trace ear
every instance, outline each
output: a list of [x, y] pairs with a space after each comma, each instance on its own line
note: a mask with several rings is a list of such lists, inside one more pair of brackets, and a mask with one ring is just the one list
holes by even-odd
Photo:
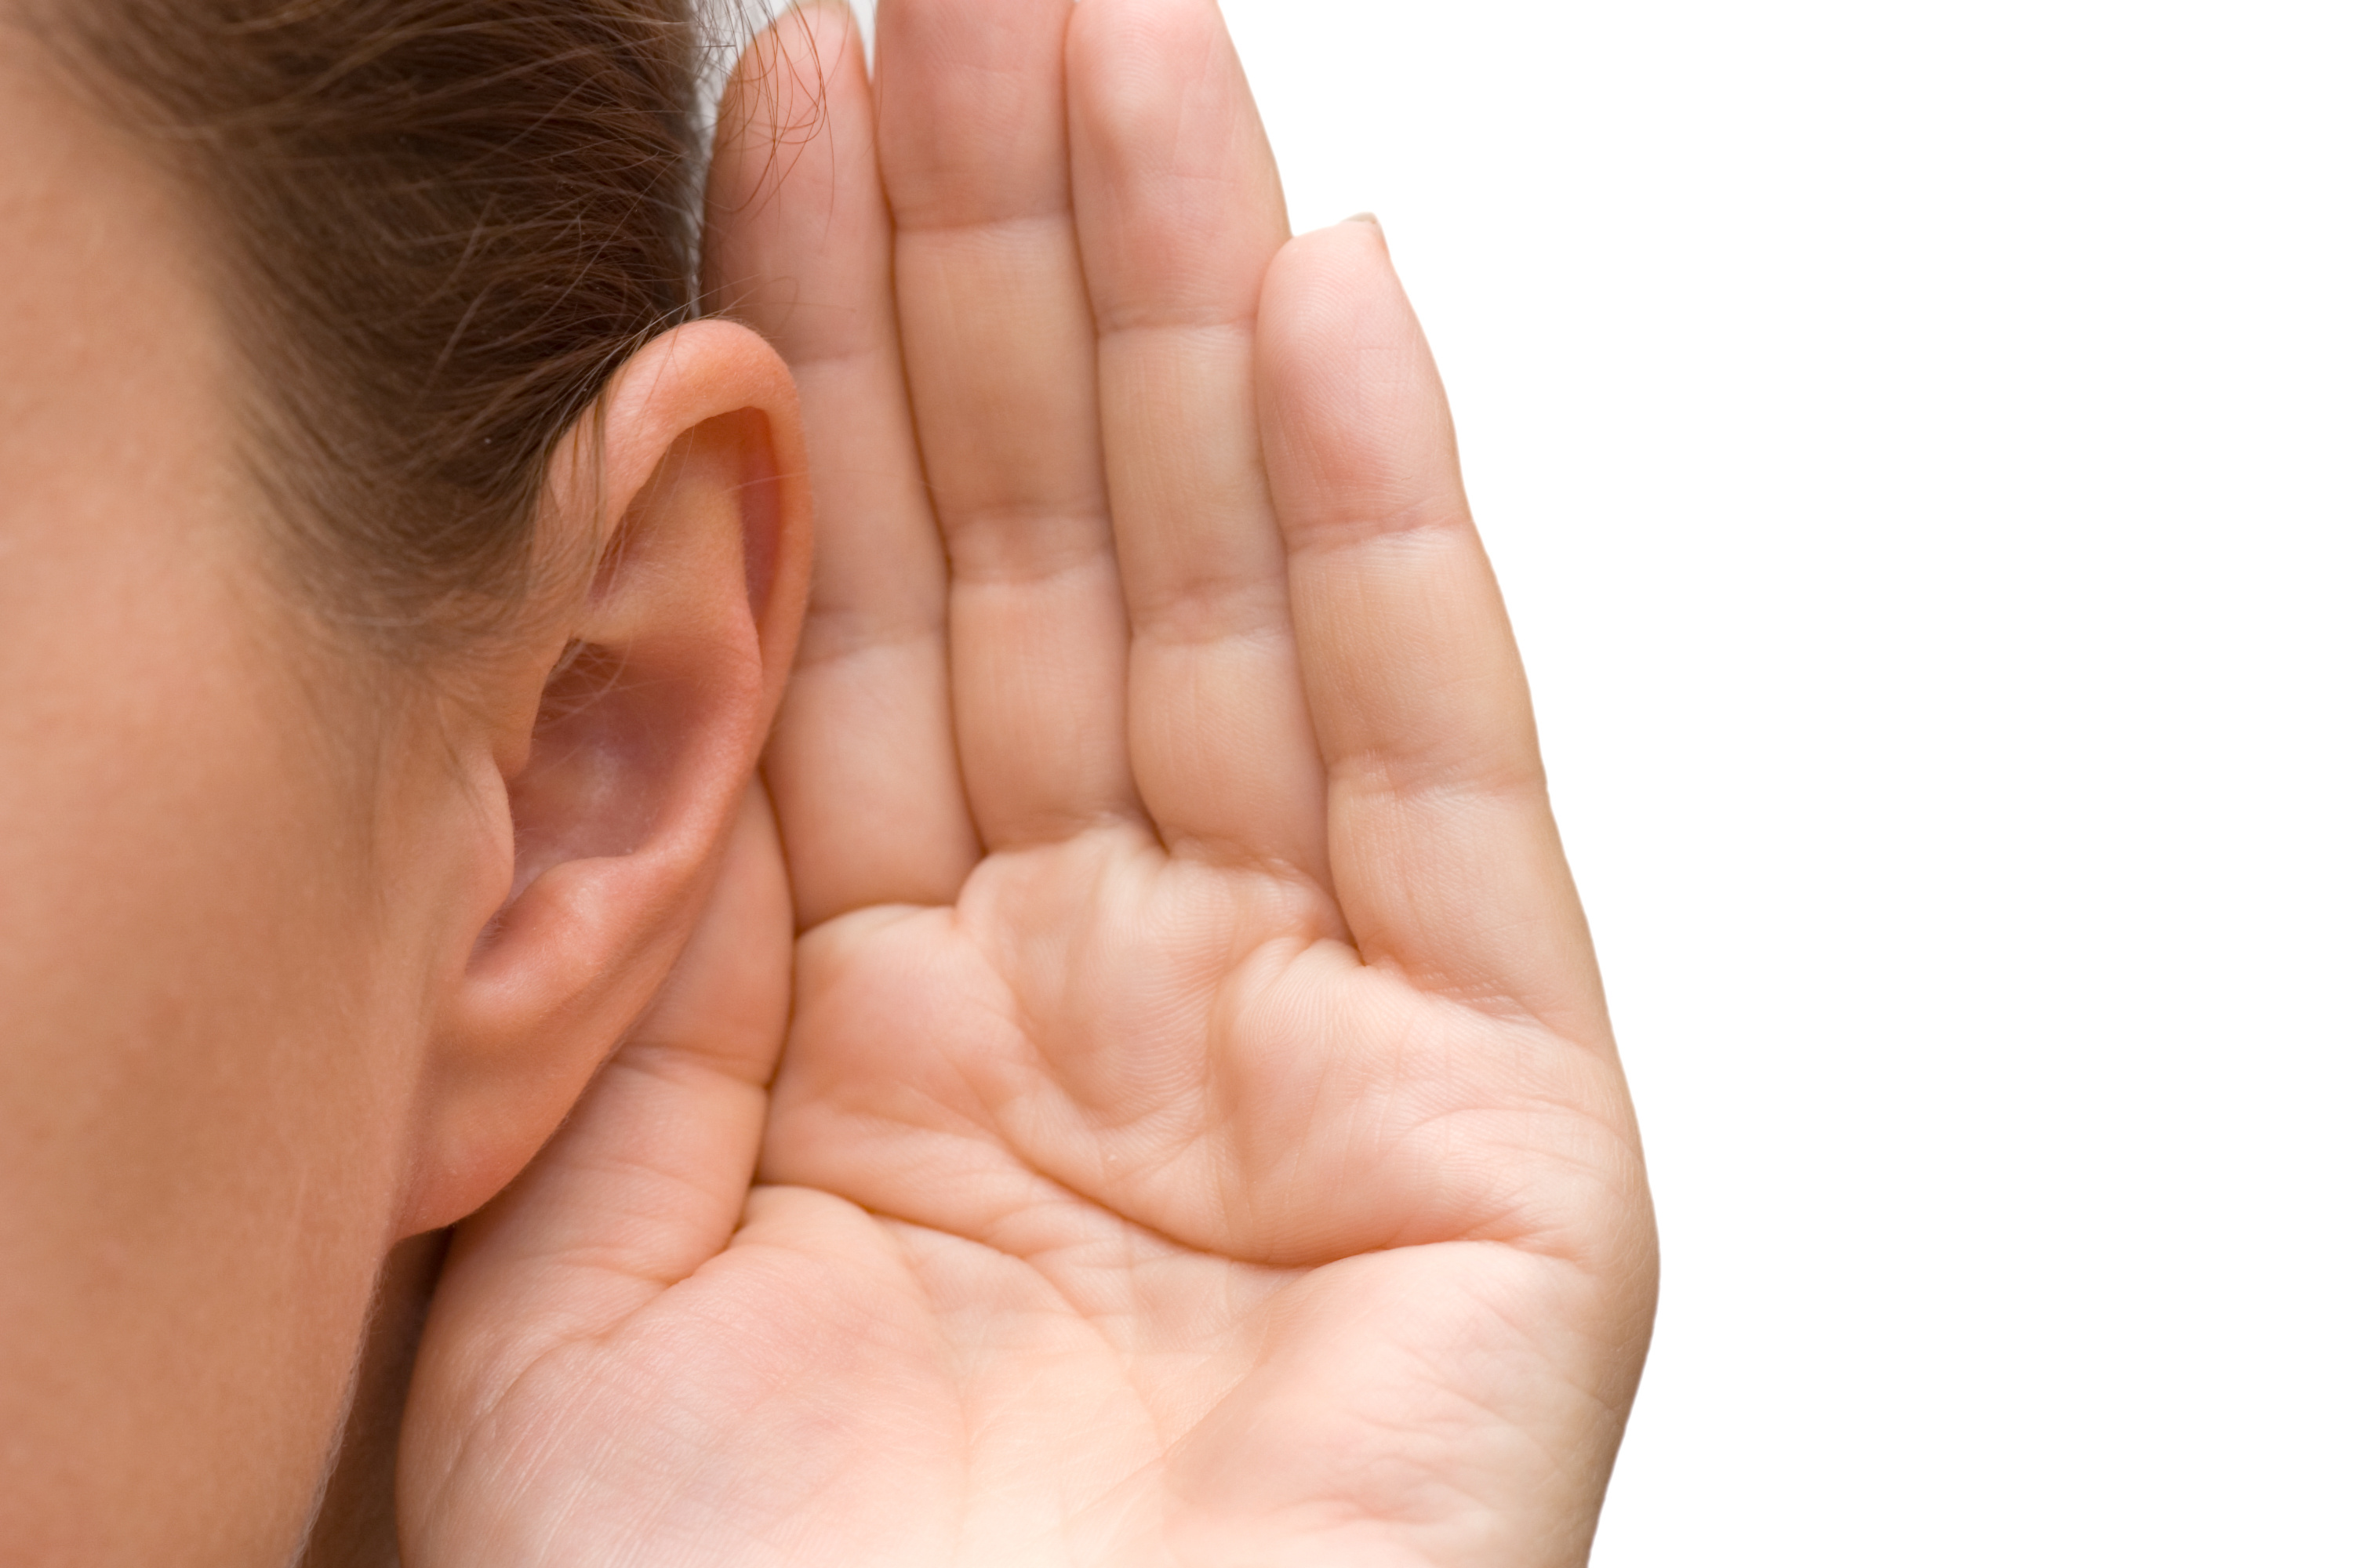
[[527, 621], [538, 633], [471, 681], [469, 715], [456, 722], [476, 822], [466, 875], [474, 907], [452, 912], [415, 1130], [405, 1231], [436, 1228], [479, 1206], [515, 1175], [553, 1131], [612, 1047], [651, 1000], [684, 942], [710, 886], [785, 685], [808, 586], [810, 506], [792, 379], [771, 348], [747, 329], [716, 320], [677, 329], [643, 349], [611, 381], [600, 408], [561, 444], [542, 496], [542, 537], [594, 550], [595, 567], [544, 591]]

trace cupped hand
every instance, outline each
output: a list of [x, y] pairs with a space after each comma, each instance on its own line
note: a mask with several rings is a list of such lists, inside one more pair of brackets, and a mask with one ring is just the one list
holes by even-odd
[[1209, 0], [886, 0], [873, 94], [848, 16], [823, 6], [790, 15], [738, 72], [712, 180], [712, 287], [788, 358], [803, 392], [820, 529], [810, 613], [785, 714], [718, 896], [669, 992], [529, 1173], [458, 1236], [421, 1357], [403, 1457], [404, 1545], [416, 1564], [1561, 1564], [1583, 1557], [1644, 1354], [1654, 1291], [1654, 1234], [1636, 1138], [1575, 893], [1550, 819], [1525, 686], [1499, 596], [1468, 515], [1436, 371], [1371, 222], [1289, 238], [1277, 175], [1235, 57]]

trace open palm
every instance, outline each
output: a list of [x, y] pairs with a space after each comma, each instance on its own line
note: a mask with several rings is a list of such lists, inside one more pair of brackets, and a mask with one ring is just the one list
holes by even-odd
[[1562, 1564], [1583, 1555], [1646, 1345], [1654, 1246], [1637, 1144], [1575, 896], [1551, 824], [1519, 665], [1460, 488], [1440, 382], [1372, 224], [1289, 239], [1276, 173], [1228, 41], [1206, 0], [886, 0], [874, 99], [843, 13], [790, 16], [739, 72], [713, 180], [714, 287], [793, 363], [804, 396], [820, 530], [810, 624], [769, 766], [715, 903], [670, 991], [530, 1173], [461, 1233], [428, 1336], [404, 1454], [404, 1541], [419, 1563]]

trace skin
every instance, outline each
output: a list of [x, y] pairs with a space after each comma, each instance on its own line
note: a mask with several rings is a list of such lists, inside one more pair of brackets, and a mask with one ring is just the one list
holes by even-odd
[[[238, 362], [184, 200], [8, 33], [0, 58], [0, 1539], [25, 1563], [268, 1564], [297, 1552], [336, 1445], [382, 1259], [427, 1282], [433, 1254], [394, 1245], [465, 1216], [433, 1302], [402, 1435], [403, 1550], [409, 1563], [1560, 1563], [1584, 1556], [1646, 1346], [1655, 1260], [1641, 1158], [1578, 906], [1549, 816], [1520, 669], [1462, 498], [1441, 389], [1372, 224], [1290, 239], [1266, 146], [1215, 14], [1183, 0], [892, 0], [873, 101], [841, 13], [809, 12], [742, 72], [715, 178], [714, 282], [755, 330], [710, 322], [662, 339], [609, 388], [603, 441], [570, 440], [542, 500], [552, 560], [604, 551], [595, 578], [551, 577], [506, 646], [408, 685], [337, 643], [285, 585], [239, 463]], [[831, 131], [795, 157], [777, 140], [824, 76]], [[794, 665], [762, 793], [744, 789]], [[810, 390], [807, 470], [784, 357]]]
[[[290, 591], [241, 465], [240, 377], [196, 225], [145, 156], [56, 81], [27, 36], [0, 30], [0, 1539], [12, 1563], [281, 1563], [298, 1550], [334, 1445], [378, 1268], [392, 1244], [476, 1208], [524, 1164], [664, 979], [711, 887], [788, 667], [804, 591], [808, 519], [792, 385], [776, 355], [746, 330], [715, 323], [676, 332], [632, 362], [611, 389], [605, 442], [570, 439], [544, 499], [553, 559], [609, 540], [601, 574], [550, 578], [505, 644], [434, 680], [400, 683], [334, 638]], [[617, 678], [589, 687], [560, 666], [574, 641], [604, 650]], [[776, 581], [748, 584], [748, 546], [778, 563]]]
[[[404, 1561], [437, 1564], [1559, 1564], [1584, 1560], [1644, 1354], [1655, 1293], [1654, 1235], [1637, 1138], [1580, 909], [1550, 817], [1522, 673], [1463, 496], [1441, 386], [1373, 223], [1290, 238], [1274, 168], [1217, 13], [1191, 0], [886, 0], [873, 96], [845, 15], [814, 8], [778, 27], [737, 78], [713, 180], [713, 283], [791, 363], [806, 395], [817, 539], [809, 633], [767, 762], [781, 837], [749, 831], [667, 996], [523, 1178], [458, 1231], [426, 1331], [401, 1451]], [[827, 134], [806, 135], [823, 85]]]

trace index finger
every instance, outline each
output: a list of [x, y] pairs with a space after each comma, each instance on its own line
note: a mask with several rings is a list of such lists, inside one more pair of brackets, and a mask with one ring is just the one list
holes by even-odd
[[884, 903], [949, 903], [979, 853], [963, 797], [952, 730], [947, 633], [947, 570], [911, 424], [891, 274], [892, 229], [876, 164], [875, 115], [855, 20], [838, 4], [791, 11], [756, 43], [735, 72], [722, 113], [708, 202], [708, 294], [714, 305], [761, 330], [790, 365], [801, 393], [816, 523], [811, 597], [795, 671], [766, 762], [795, 876], [797, 926], [804, 929], [852, 908]]

